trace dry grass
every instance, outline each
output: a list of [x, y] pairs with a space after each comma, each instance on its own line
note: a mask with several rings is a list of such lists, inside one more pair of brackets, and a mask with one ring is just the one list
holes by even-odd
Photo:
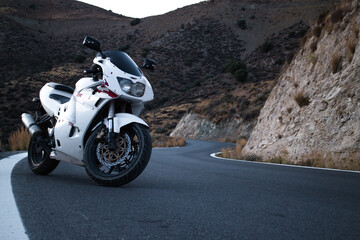
[[359, 36], [359, 28], [355, 20], [352, 24], [351, 29], [352, 33], [353, 33], [355, 38], [358, 38]]
[[352, 60], [356, 49], [357, 39], [356, 39], [352, 38], [354, 39], [349, 39], [346, 44], [346, 56], [349, 62], [351, 63]]
[[317, 49], [317, 41], [313, 41], [310, 45], [310, 49], [312, 53], [316, 51]]
[[314, 27], [312, 31], [313, 35], [318, 38], [320, 37], [322, 30], [322, 26], [318, 25]]
[[284, 164], [291, 164], [291, 162], [287, 160], [287, 159], [282, 156], [276, 156], [272, 158], [271, 158], [267, 161], [265, 161], [271, 163]]
[[318, 152], [311, 152], [303, 157], [300, 161], [296, 162], [296, 165], [308, 166], [312, 167], [329, 168], [336, 169], [351, 170], [360, 171], [360, 161], [359, 157], [354, 154], [349, 154], [349, 157], [340, 159], [337, 157], [333, 157], [331, 153], [326, 154], [322, 154]]
[[328, 168], [336, 169], [349, 170], [360, 171], [360, 159], [358, 153], [348, 154], [348, 157], [340, 159], [339, 157], [334, 157], [331, 153], [323, 154], [313, 151], [301, 157], [301, 160], [293, 161], [286, 156], [288, 155], [287, 151], [283, 151], [280, 155], [274, 156], [266, 160], [264, 160], [260, 157], [254, 154], [245, 156], [241, 155], [241, 151], [244, 145], [240, 143], [237, 143], [236, 148], [232, 148], [222, 149], [221, 155], [217, 155], [224, 158], [239, 159], [243, 159], [249, 161], [267, 162], [272, 163], [292, 165], [307, 166], [311, 167]]
[[218, 139], [219, 142], [223, 142], [236, 143], [236, 139], [230, 138], [222, 138]]
[[330, 19], [332, 23], [336, 23], [342, 20], [344, 16], [344, 13], [343, 9], [339, 8], [341, 9], [338, 9], [331, 13]]
[[334, 74], [338, 72], [340, 70], [341, 66], [341, 57], [339, 53], [336, 53], [332, 55], [330, 64], [332, 73]]
[[27, 150], [29, 143], [30, 139], [30, 135], [26, 129], [22, 126], [17, 130], [15, 132], [11, 133], [8, 139], [9, 144], [12, 151], [25, 150]]
[[241, 159], [242, 157], [241, 153], [243, 148], [244, 148], [247, 142], [247, 140], [245, 139], [240, 139], [238, 140], [237, 140], [235, 148], [225, 148], [221, 150], [221, 157], [233, 159]]
[[[315, 54], [314, 53], [310, 53], [309, 52], [308, 57], [314, 67], [315, 63], [316, 65], [317, 59], [317, 58]], [[315, 48], [314, 52], [316, 50]]]
[[186, 141], [185, 138], [181, 137], [173, 137], [157, 134], [153, 134], [151, 135], [152, 139], [152, 147], [173, 147], [184, 146], [186, 145]]

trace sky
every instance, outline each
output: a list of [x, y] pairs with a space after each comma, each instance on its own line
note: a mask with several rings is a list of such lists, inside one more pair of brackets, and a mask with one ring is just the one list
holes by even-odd
[[112, 12], [124, 15], [130, 17], [139, 18], [143, 18], [148, 16], [159, 15], [188, 5], [200, 2], [205, 0], [79, 0], [77, 1], [85, 2], [89, 4], [97, 6], [107, 10], [111, 10]]

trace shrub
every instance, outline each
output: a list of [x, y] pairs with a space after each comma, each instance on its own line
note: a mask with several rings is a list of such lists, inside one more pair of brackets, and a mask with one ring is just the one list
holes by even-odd
[[273, 44], [267, 41], [263, 43], [261, 47], [261, 52], [266, 53], [270, 51], [273, 47]]
[[350, 62], [351, 62], [356, 49], [356, 40], [354, 39], [350, 40], [348, 40], [346, 46], [346, 54], [349, 61]]
[[318, 25], [315, 27], [314, 27], [313, 31], [312, 31], [314, 36], [318, 38], [319, 37], [320, 37], [322, 29], [322, 27]]
[[292, 31], [288, 33], [288, 37], [291, 38], [297, 37], [296, 36], [296, 32], [294, 31]]
[[343, 11], [342, 9], [338, 9], [334, 11], [331, 15], [330, 19], [332, 23], [336, 23], [342, 20], [342, 19], [344, 15]]
[[241, 69], [246, 69], [246, 64], [240, 60], [234, 60], [232, 61], [228, 61], [228, 62], [224, 67], [224, 72], [234, 73], [233, 74], [238, 70]]
[[162, 106], [163, 105], [168, 101], [169, 101], [169, 97], [165, 96], [166, 97], [161, 98], [158, 103], [158, 106]]
[[332, 55], [331, 60], [331, 70], [333, 74], [334, 74], [340, 70], [341, 64], [341, 56], [337, 53], [336, 53]]
[[317, 19], [317, 24], [319, 24], [323, 23], [329, 12], [329, 10], [328, 10], [324, 12], [319, 15]]
[[22, 126], [17, 130], [15, 132], [11, 133], [8, 139], [9, 144], [12, 151], [25, 150], [28, 148], [29, 143], [30, 139], [30, 135], [26, 129]]
[[127, 44], [123, 46], [121, 46], [117, 49], [120, 51], [126, 51], [131, 47], [129, 46], [131, 45]]
[[155, 133], [162, 134], [166, 133], [168, 131], [163, 127], [158, 127], [157, 129], [156, 127]]
[[140, 23], [141, 21], [141, 19], [137, 18], [136, 18], [134, 19], [130, 22], [131, 27], [132, 26], [134, 26]]
[[308, 58], [309, 58], [313, 65], [315, 65], [317, 61], [317, 58], [315, 54], [314, 53], [310, 53], [309, 55], [308, 53]]
[[243, 148], [244, 148], [247, 142], [248, 141], [244, 138], [243, 138], [236, 141], [236, 147], [234, 148], [223, 148], [221, 151], [221, 157], [225, 158], [236, 159], [241, 159], [242, 157], [241, 153]]
[[310, 44], [310, 48], [311, 52], [315, 52], [317, 49], [317, 41], [314, 41]]
[[248, 73], [246, 68], [246, 64], [240, 60], [232, 60], [234, 61], [229, 61], [224, 67], [224, 72], [228, 72], [233, 74], [233, 75], [238, 81], [242, 82], [246, 80]]
[[238, 70], [234, 73], [235, 78], [239, 81], [242, 82], [246, 80], [247, 78], [248, 73], [246, 69], [243, 68]]
[[300, 37], [304, 37], [308, 30], [307, 28], [304, 28], [302, 29], [297, 32], [297, 36]]
[[270, 158], [268, 162], [280, 164], [286, 164], [288, 163], [284, 157], [280, 156], [276, 156], [272, 158]]
[[243, 138], [238, 140], [237, 139], [235, 150], [236, 155], [239, 160], [242, 156], [241, 155], [241, 153], [247, 142], [247, 139]]
[[188, 58], [186, 59], [184, 64], [187, 66], [191, 67], [193, 63], [194, 59], [192, 58]]
[[246, 21], [247, 20], [241, 19], [239, 20], [238, 20], [237, 24], [241, 29], [245, 30], [247, 28]]
[[150, 51], [150, 49], [148, 48], [143, 48], [142, 51], [141, 56], [145, 58], [147, 56]]
[[301, 107], [308, 106], [310, 103], [309, 97], [307, 97], [303, 92], [299, 92], [295, 95], [294, 99], [300, 108]]
[[245, 156], [245, 160], [250, 161], [262, 161], [262, 158], [261, 157], [254, 154], [250, 154], [250, 155]]
[[193, 82], [193, 85], [194, 87], [201, 86], [201, 82], [203, 82], [199, 79], [195, 79]]
[[225, 158], [236, 159], [236, 155], [234, 149], [232, 148], [225, 148], [221, 149], [221, 157]]
[[77, 63], [83, 63], [86, 59], [87, 58], [83, 55], [77, 55], [76, 57], [75, 55], [74, 61]]

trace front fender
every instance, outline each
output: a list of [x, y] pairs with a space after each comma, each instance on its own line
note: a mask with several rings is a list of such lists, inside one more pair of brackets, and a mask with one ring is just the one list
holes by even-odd
[[[126, 113], [117, 113], [113, 119], [114, 128], [114, 132], [119, 133], [120, 133], [120, 130], [122, 127], [132, 123], [138, 123], [147, 127], [149, 127], [147, 123], [140, 118], [132, 114]], [[104, 121], [104, 123], [108, 128], [108, 120], [107, 117]]]

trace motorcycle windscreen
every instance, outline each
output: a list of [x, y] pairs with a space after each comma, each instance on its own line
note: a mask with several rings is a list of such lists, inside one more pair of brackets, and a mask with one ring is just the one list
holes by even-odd
[[[125, 72], [139, 77], [143, 75], [142, 71], [140, 69], [137, 65], [125, 52], [119, 51], [106, 51], [102, 53], [105, 55], [105, 56], [110, 58], [110, 60], [116, 67]], [[98, 56], [101, 56], [100, 52], [99, 54], [98, 52]]]

